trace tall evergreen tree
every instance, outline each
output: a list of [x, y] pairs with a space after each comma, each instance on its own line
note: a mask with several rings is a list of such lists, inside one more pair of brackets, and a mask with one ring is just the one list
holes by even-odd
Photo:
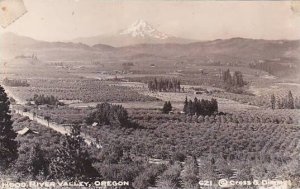
[[168, 113], [172, 110], [172, 106], [170, 101], [166, 101], [168, 102], [165, 102], [162, 110], [163, 113]]
[[230, 70], [228, 69], [224, 72], [223, 73], [223, 80], [226, 84], [230, 84], [232, 80], [232, 75], [231, 77]]
[[295, 100], [295, 104], [294, 104], [296, 109], [299, 109], [300, 107], [300, 98], [298, 97], [296, 97]]
[[278, 109], [282, 109], [283, 107], [283, 106], [282, 102], [280, 98], [278, 98], [276, 104], [277, 102], [277, 107]]
[[291, 91], [289, 91], [288, 94], [287, 105], [289, 109], [294, 109], [295, 108], [294, 103], [294, 99]]
[[187, 95], [184, 102], [183, 112], [187, 113], [188, 103]]
[[207, 100], [194, 98], [194, 101], [190, 100], [189, 99], [188, 101], [186, 97], [184, 104], [183, 112], [184, 110], [185, 114], [190, 115], [211, 115], [218, 112], [218, 103], [216, 99], [212, 98], [211, 100]]
[[228, 91], [240, 93], [241, 92], [241, 88], [246, 84], [243, 79], [243, 74], [239, 71], [235, 71], [233, 75], [232, 76], [229, 69], [227, 69], [227, 70], [223, 72], [222, 76], [224, 84], [225, 89]]
[[275, 96], [273, 93], [271, 96], [271, 108], [274, 109], [275, 109], [275, 105], [276, 101]]
[[18, 146], [17, 141], [16, 143], [15, 139], [17, 135], [15, 131], [13, 130], [12, 126], [13, 122], [12, 122], [9, 108], [10, 104], [9, 100], [6, 93], [4, 89], [1, 85], [0, 87], [0, 167], [2, 167], [6, 166], [10, 163], [17, 158], [18, 154], [17, 150]]
[[235, 87], [236, 86], [240, 87], [244, 86], [243, 76], [241, 72], [239, 71], [235, 71], [232, 79], [233, 80], [232, 83]]

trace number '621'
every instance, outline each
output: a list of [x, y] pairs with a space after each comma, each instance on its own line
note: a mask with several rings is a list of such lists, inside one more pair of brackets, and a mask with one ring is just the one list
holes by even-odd
[[208, 180], [201, 180], [200, 182], [199, 180], [199, 185], [204, 186], [212, 186], [212, 181]]

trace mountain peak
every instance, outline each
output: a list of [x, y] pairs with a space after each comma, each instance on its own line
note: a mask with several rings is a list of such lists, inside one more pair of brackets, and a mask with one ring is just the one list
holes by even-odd
[[142, 19], [138, 19], [137, 21], [132, 24], [133, 26], [140, 27], [144, 27], [148, 26], [152, 27], [148, 22]]
[[159, 31], [146, 21], [141, 19], [139, 19], [131, 25], [126, 29], [120, 32], [120, 35], [128, 35], [132, 37], [147, 38], [164, 39], [168, 39], [169, 37], [168, 35]]

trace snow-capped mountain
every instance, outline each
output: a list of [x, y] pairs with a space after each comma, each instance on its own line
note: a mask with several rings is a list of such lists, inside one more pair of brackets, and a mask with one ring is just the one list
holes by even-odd
[[139, 19], [128, 27], [115, 34], [111, 35], [103, 35], [92, 37], [78, 38], [72, 41], [78, 43], [78, 42], [92, 46], [98, 44], [103, 44], [112, 46], [116, 47], [133, 45], [140, 44], [157, 44], [174, 43], [178, 43], [180, 44], [185, 43], [194, 42], [194, 40], [185, 39], [172, 36], [165, 33], [161, 32], [145, 20]]
[[120, 32], [120, 35], [128, 35], [132, 37], [139, 37], [146, 38], [146, 37], [158, 39], [164, 40], [169, 38], [170, 37], [166, 34], [159, 31], [146, 21], [139, 19], [141, 20], [138, 20], [134, 23], [128, 28]]

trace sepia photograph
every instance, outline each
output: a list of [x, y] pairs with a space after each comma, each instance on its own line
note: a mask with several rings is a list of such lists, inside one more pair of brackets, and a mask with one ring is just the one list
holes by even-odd
[[0, 189], [157, 189], [300, 189], [300, 1], [279, 1], [169, 0], [0, 0]]

